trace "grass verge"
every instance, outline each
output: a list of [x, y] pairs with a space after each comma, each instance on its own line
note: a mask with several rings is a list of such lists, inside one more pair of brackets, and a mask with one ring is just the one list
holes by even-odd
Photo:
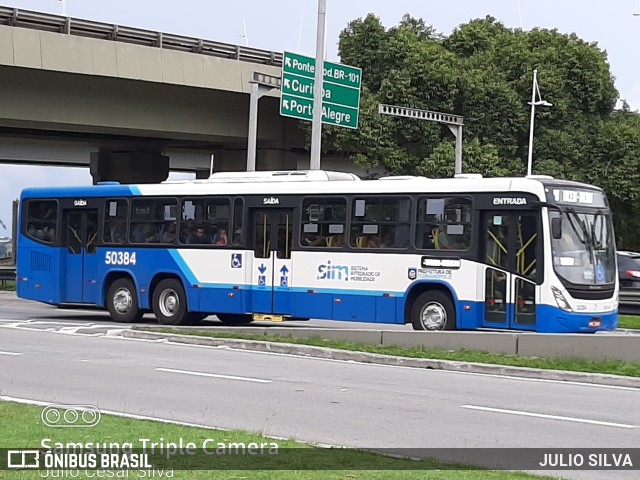
[[210, 330], [200, 330], [163, 327], [135, 327], [133, 329], [164, 333], [171, 333], [219, 338], [228, 338], [298, 344], [333, 348], [352, 351], [365, 352], [405, 357], [435, 359], [535, 368], [621, 375], [625, 376], [640, 377], [640, 363], [632, 363], [615, 360], [605, 360], [599, 361], [582, 359], [562, 358], [544, 358], [526, 357], [476, 351], [463, 350], [453, 351], [438, 349], [427, 349], [419, 347], [378, 346], [335, 340], [322, 339], [318, 337], [302, 338], [281, 335], [261, 334], [218, 332]]
[[640, 316], [623, 315], [619, 315], [618, 326], [619, 328], [634, 329], [640, 329]]
[[[275, 440], [256, 434], [240, 431], [225, 431], [176, 425], [144, 420], [139, 420], [103, 415], [97, 425], [87, 428], [51, 428], [44, 425], [41, 420], [42, 407], [24, 405], [8, 402], [0, 402], [0, 418], [4, 419], [4, 425], [0, 432], [0, 446], [7, 448], [32, 448], [41, 446], [43, 438], [49, 439], [46, 445], [52, 448], [61, 448], [55, 444], [82, 443], [131, 443], [134, 450], [142, 447], [141, 438], [154, 442], [177, 442], [183, 438], [184, 443], [193, 442], [199, 449], [207, 439], [213, 439], [207, 446], [212, 449], [220, 442], [226, 445], [233, 443], [277, 443], [279, 452], [292, 452], [295, 457], [327, 469], [309, 470], [304, 468], [297, 470], [237, 470], [229, 467], [246, 464], [248, 456], [235, 455], [238, 460], [230, 460], [228, 455], [220, 461], [218, 456], [212, 460], [198, 461], [198, 467], [213, 466], [208, 470], [173, 470], [173, 478], [184, 479], [248, 479], [309, 480], [316, 479], [337, 480], [356, 479], [447, 480], [462, 479], [469, 480], [548, 479], [553, 477], [541, 477], [522, 473], [489, 470], [445, 464], [427, 458], [419, 462], [379, 455], [371, 452], [354, 450], [317, 448], [289, 440]], [[0, 471], [0, 478], [21, 480], [41, 477], [46, 472], [26, 471]], [[125, 478], [148, 478], [152, 476], [147, 469], [128, 471]], [[367, 470], [337, 470], [336, 465], [348, 464], [353, 465], [367, 465]], [[78, 478], [100, 477], [95, 470], [85, 476], [81, 469]], [[269, 464], [275, 468], [280, 460], [276, 459]], [[162, 477], [167, 477], [168, 471], [164, 470]], [[161, 478], [156, 470], [154, 478]]]
[[15, 291], [16, 289], [16, 282], [13, 280], [7, 280], [5, 281], [0, 281], [0, 291]]

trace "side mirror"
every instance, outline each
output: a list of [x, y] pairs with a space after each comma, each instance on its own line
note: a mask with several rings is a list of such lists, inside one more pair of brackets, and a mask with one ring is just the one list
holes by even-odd
[[556, 217], [551, 219], [551, 234], [553, 239], [560, 239], [562, 236], [562, 218], [560, 217]]

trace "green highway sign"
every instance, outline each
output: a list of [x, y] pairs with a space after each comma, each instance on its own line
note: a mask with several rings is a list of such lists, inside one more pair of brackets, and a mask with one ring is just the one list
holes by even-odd
[[[353, 108], [323, 102], [322, 111], [322, 122], [352, 128], [357, 128], [358, 116], [358, 110]], [[282, 93], [280, 109], [281, 115], [293, 117], [306, 120], [312, 120], [313, 114], [313, 100], [305, 98], [289, 95]]]
[[[322, 113], [322, 122], [357, 129], [362, 71], [358, 68], [329, 62], [324, 62]], [[311, 120], [313, 116], [313, 96], [315, 69], [315, 59], [308, 57], [284, 51], [282, 74], [282, 91], [280, 107], [280, 114], [306, 120]]]

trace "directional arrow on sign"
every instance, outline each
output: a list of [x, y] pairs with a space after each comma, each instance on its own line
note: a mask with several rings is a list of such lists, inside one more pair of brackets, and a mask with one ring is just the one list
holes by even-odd
[[286, 265], [283, 265], [281, 269], [280, 268], [280, 272], [284, 275], [286, 275], [288, 272], [289, 271]]
[[261, 264], [258, 268], [258, 269], [260, 273], [260, 274], [264, 274], [264, 273], [267, 269], [267, 267], [263, 264]]

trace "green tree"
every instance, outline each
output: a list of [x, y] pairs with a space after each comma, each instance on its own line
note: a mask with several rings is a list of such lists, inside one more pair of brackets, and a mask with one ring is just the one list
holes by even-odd
[[340, 35], [339, 52], [343, 63], [363, 68], [363, 87], [358, 130], [325, 127], [325, 148], [349, 158], [361, 167], [380, 169], [391, 174], [418, 174], [430, 176], [448, 176], [452, 174], [455, 154], [452, 136], [446, 127], [434, 123], [380, 115], [377, 108], [380, 103], [399, 105], [462, 115], [465, 121], [463, 171], [495, 176], [525, 174], [528, 151], [532, 71], [536, 68], [543, 98], [554, 104], [552, 108], [536, 108], [535, 129], [534, 172], [596, 184], [604, 187], [616, 214], [620, 244], [627, 248], [640, 248], [640, 242], [632, 234], [640, 225], [638, 203], [640, 192], [640, 116], [625, 103], [620, 111], [614, 109], [618, 96], [605, 52], [595, 43], [586, 42], [575, 35], [539, 28], [528, 31], [509, 29], [492, 17], [473, 20], [458, 27], [448, 36], [438, 33], [422, 19], [405, 15], [396, 27], [385, 28], [377, 17], [372, 14], [352, 21]]

